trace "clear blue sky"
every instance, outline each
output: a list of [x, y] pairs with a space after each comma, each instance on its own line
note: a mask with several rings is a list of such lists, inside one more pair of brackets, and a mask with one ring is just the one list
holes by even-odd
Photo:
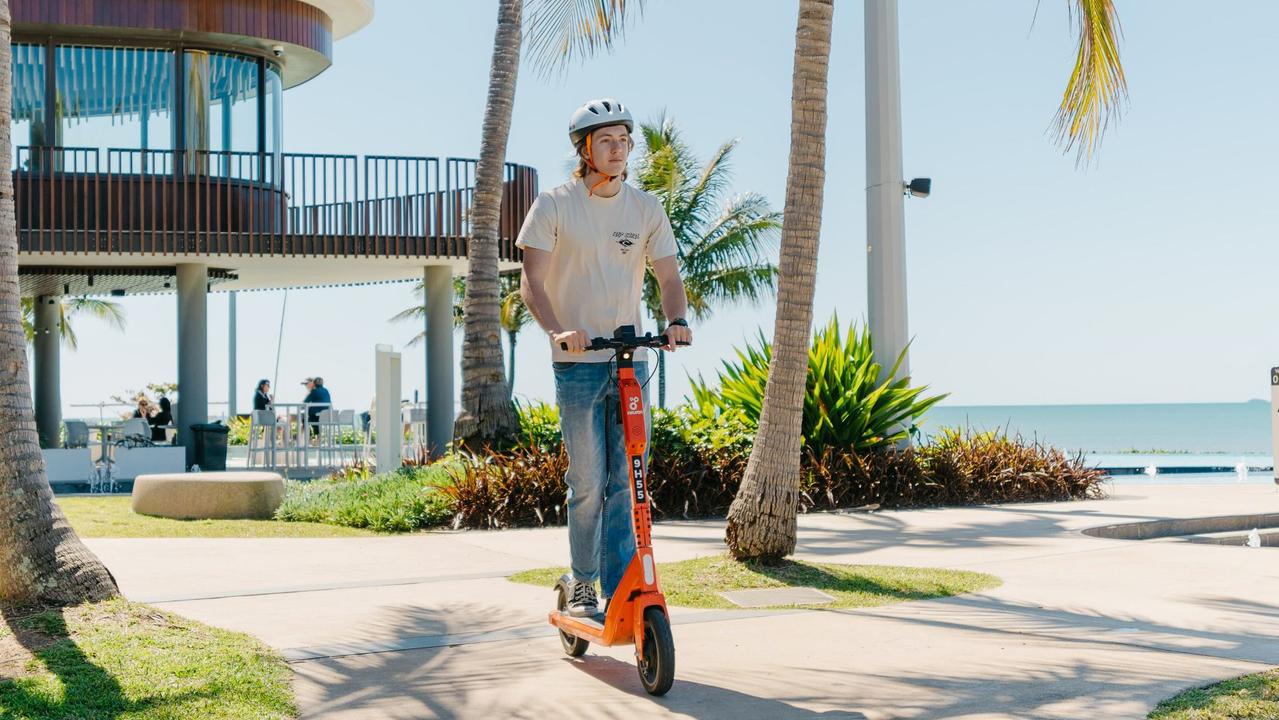
[[[1082, 171], [1050, 144], [1047, 131], [1074, 57], [1065, 2], [1043, 2], [1032, 30], [1033, 1], [900, 1], [905, 175], [933, 177], [934, 196], [907, 203], [908, 279], [914, 377], [952, 395], [949, 404], [1238, 401], [1267, 395], [1268, 367], [1278, 364], [1279, 207], [1268, 177], [1279, 165], [1279, 3], [1251, 0], [1204, 7], [1188, 0], [1118, 0], [1131, 103], [1121, 123], [1108, 134], [1096, 166]], [[549, 82], [522, 68], [507, 159], [537, 167], [544, 188], [562, 182], [571, 152], [564, 131], [569, 113], [585, 99], [611, 94], [648, 119], [665, 109], [703, 155], [728, 138], [740, 138], [733, 188], [763, 192], [779, 209], [784, 201], [795, 2], [741, 3], [728, 0], [653, 0], [616, 52]], [[497, 3], [379, 0], [372, 25], [335, 45], [335, 67], [284, 96], [286, 151], [476, 156]], [[863, 320], [866, 311], [862, 6], [847, 1], [836, 8], [831, 66], [826, 199], [814, 319]], [[303, 394], [296, 379], [324, 374], [339, 406], [365, 407], [371, 396], [374, 343], [404, 344], [416, 329], [382, 321], [413, 301], [408, 285], [291, 292], [280, 369], [280, 399]], [[87, 320], [77, 325], [82, 349], [63, 355], [64, 403], [91, 402], [150, 381], [176, 378], [174, 300], [126, 298], [130, 326], [125, 336]], [[674, 399], [686, 393], [685, 372], [711, 373], [736, 343], [772, 327], [772, 307], [720, 309], [711, 323], [695, 328], [697, 347], [674, 355], [670, 374]], [[240, 294], [239, 399], [246, 406], [256, 379], [273, 375], [281, 293]], [[550, 399], [549, 350], [532, 328], [519, 346], [517, 394]], [[225, 295], [211, 298], [210, 399], [226, 394]], [[421, 351], [406, 350], [404, 386], [421, 389]]]

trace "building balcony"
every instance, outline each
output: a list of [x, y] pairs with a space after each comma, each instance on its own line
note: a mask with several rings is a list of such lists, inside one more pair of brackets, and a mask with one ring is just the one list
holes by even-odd
[[[231, 268], [249, 269], [255, 259], [352, 259], [399, 260], [394, 265], [454, 264], [466, 258], [476, 160], [452, 158], [198, 151], [169, 151], [52, 147], [18, 147], [14, 183], [20, 262], [48, 276], [47, 266], [151, 266], [193, 261]], [[537, 173], [532, 167], [506, 164], [499, 238], [499, 258], [508, 267], [521, 259], [513, 241], [537, 193]]]

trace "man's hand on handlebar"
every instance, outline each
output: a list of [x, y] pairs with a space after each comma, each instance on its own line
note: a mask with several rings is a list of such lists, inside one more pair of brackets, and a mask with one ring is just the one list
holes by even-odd
[[675, 351], [677, 345], [684, 346], [691, 345], [692, 335], [690, 328], [683, 325], [669, 325], [663, 332], [669, 342], [662, 349], [669, 352]]
[[584, 351], [591, 341], [585, 331], [579, 330], [571, 330], [552, 334], [552, 338], [555, 344], [562, 349], [572, 353], [579, 353]]

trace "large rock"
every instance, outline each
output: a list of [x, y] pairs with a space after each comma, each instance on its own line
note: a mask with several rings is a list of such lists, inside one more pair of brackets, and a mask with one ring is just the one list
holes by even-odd
[[132, 492], [132, 508], [135, 513], [178, 519], [269, 519], [281, 503], [284, 495], [284, 484], [280, 475], [270, 472], [251, 471], [247, 472], [211, 472], [139, 475], [135, 480]]

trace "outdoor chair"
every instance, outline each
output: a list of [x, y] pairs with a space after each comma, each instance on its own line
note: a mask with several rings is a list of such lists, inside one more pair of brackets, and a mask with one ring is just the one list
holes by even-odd
[[317, 450], [320, 464], [335, 467], [334, 456], [339, 455], [338, 460], [340, 464], [340, 455], [341, 449], [337, 443], [338, 435], [340, 431], [340, 413], [332, 409], [324, 409], [319, 412], [317, 420], [312, 425], [317, 428]]
[[405, 425], [406, 442], [403, 444], [402, 455], [409, 457], [415, 456], [418, 448], [424, 448], [427, 443], [427, 411], [425, 407], [410, 407], [402, 410], [402, 418]]
[[357, 439], [361, 436], [357, 422], [357, 416], [354, 409], [338, 410], [338, 421], [337, 435], [339, 440], [344, 437], [354, 442], [338, 443], [343, 455], [349, 451], [353, 461], [359, 459], [362, 445]]
[[270, 463], [265, 467], [277, 467], [276, 453], [277, 447], [277, 420], [272, 410], [254, 410], [251, 416], [248, 443], [248, 468], [257, 467], [259, 463], [255, 460], [260, 454], [264, 465], [269, 453]]
[[124, 421], [121, 431], [121, 438], [135, 438], [140, 436], [149, 442], [151, 437], [151, 429], [149, 424], [144, 418], [131, 418]]
[[65, 429], [65, 434], [64, 447], [68, 449], [87, 448], [89, 444], [90, 436], [89, 428], [87, 423], [83, 421], [68, 420], [64, 423]]

